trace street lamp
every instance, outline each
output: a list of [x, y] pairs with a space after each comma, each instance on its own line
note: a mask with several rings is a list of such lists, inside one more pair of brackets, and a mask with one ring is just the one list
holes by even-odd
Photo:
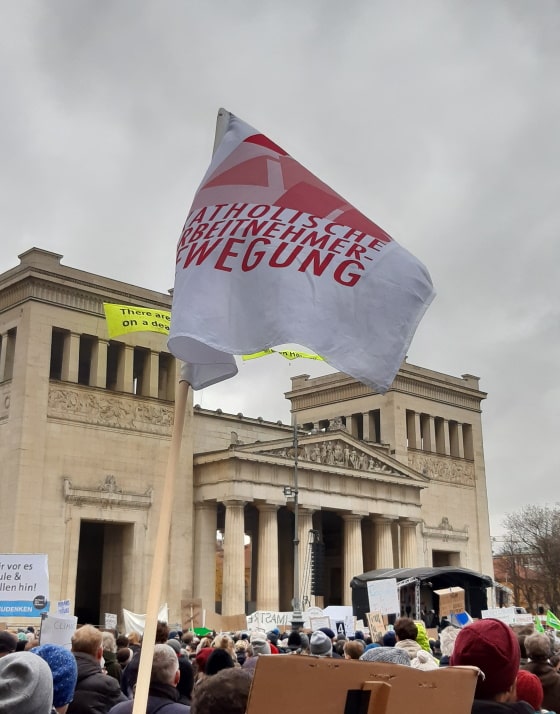
[[293, 584], [293, 594], [292, 605], [293, 609], [292, 624], [292, 630], [298, 631], [304, 625], [303, 618], [300, 592], [299, 573], [299, 508], [298, 485], [298, 444], [297, 423], [294, 423], [293, 432], [294, 460], [294, 487], [288, 486], [283, 487], [283, 492], [286, 498], [293, 498], [294, 506], [294, 534], [293, 543], [294, 547], [293, 562], [294, 573]]

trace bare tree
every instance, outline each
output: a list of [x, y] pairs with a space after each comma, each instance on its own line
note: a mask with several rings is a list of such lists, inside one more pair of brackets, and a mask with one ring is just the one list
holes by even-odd
[[[504, 523], [507, 532], [501, 555], [506, 557], [517, 558], [515, 570], [515, 586], [522, 590], [528, 602], [533, 602], [541, 590], [543, 599], [551, 610], [557, 612], [560, 605], [560, 504], [552, 506], [542, 506], [529, 505], [517, 512], [506, 516]], [[528, 577], [527, 569], [537, 573], [538, 582], [532, 577]]]

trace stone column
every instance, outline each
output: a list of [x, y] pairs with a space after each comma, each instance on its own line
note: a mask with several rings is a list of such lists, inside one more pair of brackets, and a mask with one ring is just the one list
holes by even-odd
[[407, 411], [407, 421], [408, 443], [409, 448], [420, 449], [421, 447], [420, 414], [415, 412]]
[[75, 333], [69, 333], [66, 337], [64, 341], [63, 355], [61, 375], [61, 380], [76, 383], [78, 382], [79, 355], [80, 339], [80, 335]]
[[277, 505], [261, 504], [257, 506], [259, 514], [258, 553], [257, 576], [257, 610], [272, 611], [279, 611], [279, 569]]
[[121, 349], [120, 349], [117, 369], [116, 390], [122, 392], [133, 393], [133, 371], [134, 349], [131, 345], [121, 345]]
[[457, 442], [458, 458], [464, 458], [464, 445], [463, 430], [463, 426], [460, 422], [457, 425]]
[[362, 534], [361, 526], [362, 516], [358, 514], [351, 513], [342, 515], [344, 523], [344, 552], [343, 556], [344, 560], [343, 569], [343, 605], [352, 606], [352, 591], [350, 585], [352, 578], [364, 572], [363, 563]]
[[355, 421], [354, 417], [351, 415], [347, 415], [345, 418], [346, 431], [352, 436], [355, 436], [355, 432], [356, 428]]
[[[313, 524], [312, 519], [314, 511], [310, 509], [299, 507], [298, 512], [298, 536], [299, 544], [298, 549], [299, 571], [300, 597], [301, 601], [306, 595], [311, 601], [310, 588], [311, 590], [310, 569], [310, 561], [307, 559], [310, 558], [309, 539], [309, 531], [313, 529]], [[307, 575], [310, 577], [305, 578], [307, 564]]]
[[400, 533], [400, 568], [413, 568], [419, 566], [418, 559], [417, 528], [417, 522], [410, 519], [404, 519], [399, 521]]
[[216, 599], [216, 543], [217, 521], [217, 505], [213, 501], [194, 504], [195, 512], [194, 543], [193, 593], [195, 598], [202, 598], [202, 607], [214, 611]]
[[144, 392], [146, 396], [156, 398], [158, 397], [159, 375], [159, 352], [150, 351], [145, 367], [145, 387]]
[[422, 415], [423, 437], [423, 451], [436, 452], [436, 445], [435, 426], [434, 417], [429, 415]]
[[245, 613], [245, 573], [244, 540], [244, 501], [225, 501], [226, 508], [224, 536], [223, 569], [222, 608], [222, 615], [233, 615]]
[[375, 525], [376, 551], [376, 569], [385, 568], [394, 568], [393, 540], [392, 539], [392, 524], [395, 519], [381, 516], [374, 516], [373, 521]]
[[5, 367], [6, 363], [6, 359], [8, 340], [8, 332], [1, 333], [0, 350], [0, 382], [4, 381]]
[[92, 351], [92, 355], [90, 371], [90, 385], [94, 387], [106, 388], [107, 368], [107, 356], [108, 342], [99, 338], [94, 343]]

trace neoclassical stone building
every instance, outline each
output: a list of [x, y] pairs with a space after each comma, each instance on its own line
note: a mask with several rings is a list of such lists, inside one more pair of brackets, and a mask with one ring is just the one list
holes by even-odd
[[[452, 377], [404, 362], [390, 391], [382, 397], [348, 376], [338, 373], [312, 379], [305, 375], [293, 378], [288, 397], [297, 431], [297, 469], [293, 426], [203, 409], [189, 401], [176, 489], [164, 599], [170, 604], [170, 621], [179, 621], [181, 599], [201, 598], [205, 608], [229, 614], [259, 610], [291, 610], [295, 535], [292, 490], [298, 477], [300, 587], [304, 604], [351, 604], [349, 583], [353, 576], [374, 568], [425, 565], [459, 565], [491, 575], [492, 564], [481, 426], [481, 402], [485, 397], [475, 376]], [[9, 553], [48, 553], [51, 601], [70, 598], [81, 621], [99, 622], [103, 612], [145, 611], [161, 491], [170, 441], [177, 367], [163, 335], [147, 332], [109, 340], [102, 305], [103, 301], [169, 310], [170, 296], [64, 266], [59, 255], [34, 248], [20, 256], [20, 265], [0, 275], [0, 550]], [[321, 597], [310, 594], [309, 557], [312, 541], [323, 545], [325, 578]]]

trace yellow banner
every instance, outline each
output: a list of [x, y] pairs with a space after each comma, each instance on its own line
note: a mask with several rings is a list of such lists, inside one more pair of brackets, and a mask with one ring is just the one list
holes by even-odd
[[289, 360], [293, 360], [299, 358], [311, 359], [315, 360], [324, 361], [324, 358], [315, 354], [289, 350], [281, 350], [267, 349], [262, 351], [242, 356], [242, 360], [245, 361], [262, 357], [272, 354], [279, 354]]
[[107, 322], [108, 335], [110, 339], [129, 333], [145, 331], [155, 332], [167, 335], [169, 334], [171, 312], [166, 310], [105, 303], [103, 305]]

